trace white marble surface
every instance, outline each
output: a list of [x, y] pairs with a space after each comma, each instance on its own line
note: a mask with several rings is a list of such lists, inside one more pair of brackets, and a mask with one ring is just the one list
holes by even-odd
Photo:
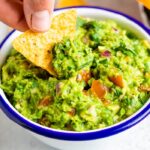
[[0, 22], [0, 43], [2, 41], [7, 34], [8, 32], [8, 28], [4, 23]]
[[31, 134], [15, 123], [11, 121], [5, 116], [1, 110], [0, 111], [0, 150], [55, 150], [55, 149], [48, 146], [42, 143], [33, 137]]

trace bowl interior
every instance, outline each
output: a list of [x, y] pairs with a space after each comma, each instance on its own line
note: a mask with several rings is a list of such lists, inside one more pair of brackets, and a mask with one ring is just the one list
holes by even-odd
[[[137, 24], [135, 23], [131, 20], [119, 14], [114, 13], [106, 10], [91, 8], [76, 8], [77, 11], [79, 16], [82, 16], [95, 19], [102, 20], [107, 20], [111, 19], [115, 21], [124, 28], [131, 31], [141, 38], [145, 39], [149, 41], [150, 41], [150, 37], [148, 33]], [[0, 50], [0, 70], [8, 55], [12, 47], [12, 42], [17, 36], [21, 34], [22, 33], [18, 31], [14, 31], [10, 36], [9, 35], [6, 41], [2, 46]], [[4, 99], [7, 104], [12, 108], [12, 110], [16, 111], [10, 103], [6, 97], [3, 91], [0, 88], [0, 94]], [[67, 11], [65, 10], [57, 10], [58, 11], [54, 12], [54, 15], [58, 15], [56, 14], [62, 13], [62, 11]], [[150, 100], [149, 98], [149, 100], [142, 108], [142, 109], [148, 105]], [[140, 110], [138, 112], [134, 114], [134, 115], [138, 113]], [[39, 124], [33, 123], [37, 125]], [[69, 131], [65, 131], [63, 132], [67, 132]], [[127, 117], [126, 121], [128, 119]], [[20, 115], [23, 117], [21, 114]], [[45, 126], [44, 128], [46, 128]]]

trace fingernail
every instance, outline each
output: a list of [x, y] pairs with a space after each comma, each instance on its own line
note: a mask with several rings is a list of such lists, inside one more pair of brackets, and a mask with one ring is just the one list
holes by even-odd
[[47, 31], [49, 29], [50, 25], [50, 16], [49, 11], [45, 10], [43, 11], [39, 11], [32, 14], [32, 20], [31, 21], [32, 25], [31, 25], [33, 30], [35, 31], [42, 32]]

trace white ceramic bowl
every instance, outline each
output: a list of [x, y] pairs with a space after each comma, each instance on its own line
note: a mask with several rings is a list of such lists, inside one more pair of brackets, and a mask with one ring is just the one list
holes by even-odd
[[[4, 92], [0, 88], [0, 106], [3, 111], [9, 118], [28, 130], [35, 136], [42, 141], [52, 146], [60, 149], [69, 150], [84, 150], [82, 149], [91, 150], [98, 150], [99, 148], [104, 149], [108, 148], [109, 144], [111, 148], [111, 143], [117, 143], [118, 139], [125, 135], [127, 129], [133, 126], [150, 114], [150, 98], [148, 101], [140, 110], [130, 117], [110, 127], [103, 129], [94, 130], [85, 132], [79, 132], [65, 131], [48, 128], [40, 125], [29, 120], [16, 111], [5, 96]], [[122, 13], [98, 7], [74, 7], [77, 11], [79, 16], [83, 16], [101, 20], [104, 19], [110, 19], [115, 20], [119, 24], [125, 28], [132, 31], [138, 36], [147, 40], [150, 41], [150, 31], [142, 24], [136, 20]], [[6, 58], [10, 51], [12, 47], [12, 43], [13, 39], [17, 37], [21, 33], [17, 31], [13, 31], [3, 41], [0, 46], [0, 68], [1, 68], [6, 59]], [[54, 12], [54, 16], [55, 15], [72, 8], [67, 8], [63, 9], [59, 9]]]

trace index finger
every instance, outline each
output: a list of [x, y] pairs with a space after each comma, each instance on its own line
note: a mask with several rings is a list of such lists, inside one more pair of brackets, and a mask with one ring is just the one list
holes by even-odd
[[15, 1], [9, 0], [11, 1], [1, 0], [0, 11], [0, 17], [1, 21], [5, 23], [11, 27], [12, 27], [18, 30], [24, 31], [28, 29], [28, 26], [25, 19], [24, 15], [23, 8], [22, 4], [14, 2]]

